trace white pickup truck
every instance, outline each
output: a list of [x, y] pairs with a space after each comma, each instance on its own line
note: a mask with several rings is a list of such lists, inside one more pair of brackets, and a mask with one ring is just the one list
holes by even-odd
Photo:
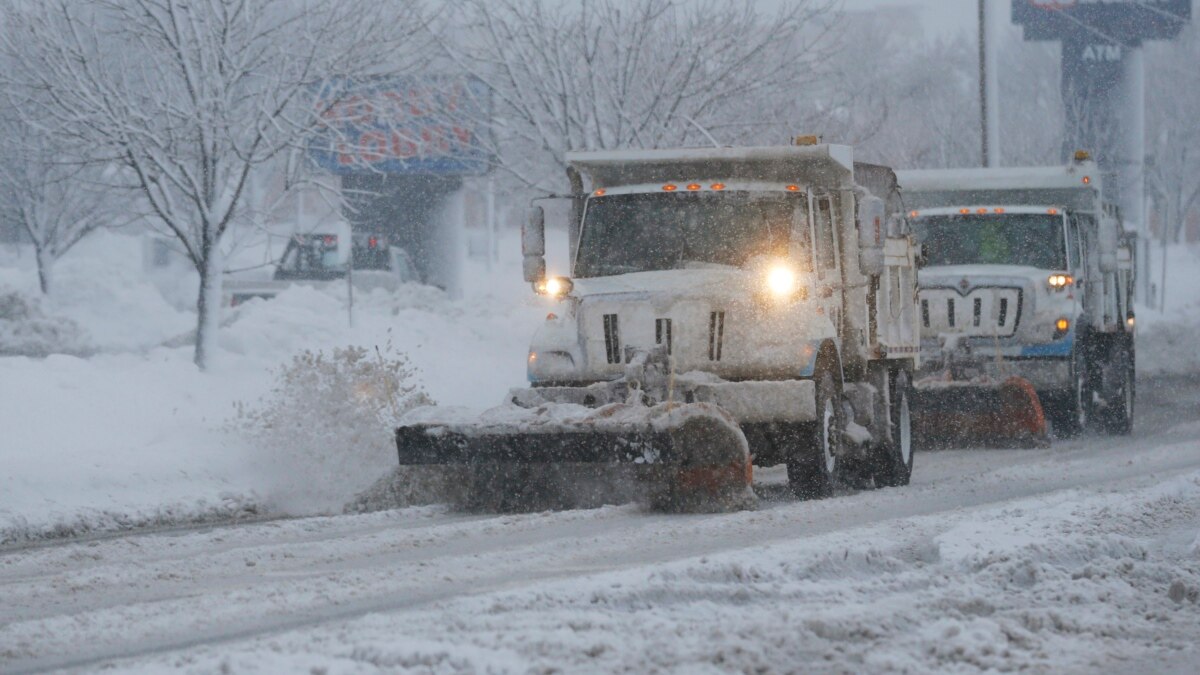
[[390, 245], [385, 236], [378, 234], [360, 234], [352, 232], [350, 225], [343, 222], [321, 228], [312, 232], [295, 234], [290, 237], [282, 255], [274, 268], [270, 279], [254, 279], [234, 278], [225, 280], [222, 286], [225, 306], [235, 306], [254, 298], [270, 299], [294, 284], [318, 285], [345, 284], [349, 275], [356, 289], [365, 290], [382, 287], [393, 291], [402, 283], [419, 280], [415, 266], [404, 249]]

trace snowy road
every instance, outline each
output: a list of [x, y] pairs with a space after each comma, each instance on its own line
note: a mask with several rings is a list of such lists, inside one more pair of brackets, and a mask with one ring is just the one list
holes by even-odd
[[632, 505], [568, 512], [495, 516], [463, 515], [436, 506], [369, 515], [315, 518], [113, 538], [0, 552], [0, 672], [15, 673], [65, 668], [153, 671], [176, 667], [198, 672], [686, 671], [831, 672], [1015, 669], [1191, 672], [1200, 656], [1200, 502], [1200, 380], [1183, 377], [1142, 382], [1138, 429], [1132, 438], [1089, 437], [1039, 450], [944, 451], [923, 454], [911, 488], [849, 494], [814, 503], [787, 499], [777, 471], [761, 472], [758, 511], [731, 514], [675, 516], [645, 513]]

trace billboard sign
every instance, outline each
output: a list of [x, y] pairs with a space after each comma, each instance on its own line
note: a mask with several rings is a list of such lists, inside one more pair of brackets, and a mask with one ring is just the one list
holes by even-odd
[[1024, 27], [1026, 40], [1036, 41], [1059, 40], [1068, 34], [1086, 32], [1103, 41], [1123, 43], [1128, 46], [1139, 46], [1143, 41], [1173, 39], [1191, 19], [1192, 0], [1012, 0], [1012, 21]]
[[373, 173], [456, 176], [486, 174], [492, 163], [486, 136], [490, 113], [490, 94], [485, 84], [476, 78], [431, 77], [387, 77], [329, 83], [322, 87], [317, 103], [323, 127], [310, 144], [310, 154], [317, 165], [336, 174]]

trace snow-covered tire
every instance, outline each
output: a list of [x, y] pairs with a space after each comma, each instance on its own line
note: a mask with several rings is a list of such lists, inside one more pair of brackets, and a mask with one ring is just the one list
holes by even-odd
[[894, 374], [889, 387], [888, 413], [890, 429], [889, 440], [876, 450], [875, 460], [874, 479], [877, 487], [896, 487], [908, 485], [910, 481], [914, 462], [912, 424], [912, 389], [908, 374], [902, 370]]
[[1092, 417], [1092, 396], [1093, 390], [1086, 359], [1081, 350], [1077, 348], [1072, 360], [1070, 374], [1072, 386], [1052, 402], [1048, 409], [1055, 436], [1059, 438], [1071, 438], [1080, 435], [1090, 426]]
[[789, 487], [796, 496], [805, 499], [823, 498], [832, 495], [837, 484], [840, 471], [841, 447], [845, 425], [840, 383], [834, 372], [829, 369], [822, 369], [816, 374], [816, 405], [817, 421], [808, 427], [807, 433], [801, 435], [801, 442], [793, 444], [788, 453], [787, 468]]

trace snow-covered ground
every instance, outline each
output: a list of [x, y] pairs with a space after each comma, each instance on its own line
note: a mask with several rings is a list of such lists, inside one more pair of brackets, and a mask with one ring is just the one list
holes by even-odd
[[913, 486], [800, 503], [786, 497], [778, 471], [759, 475], [760, 510], [727, 514], [689, 516], [649, 514], [633, 506], [507, 516], [471, 516], [426, 506], [365, 515], [313, 518], [45, 546], [0, 555], [0, 670], [15, 673], [55, 668], [125, 672], [263, 673], [656, 672], [1192, 672], [1200, 659], [1200, 427], [1200, 387], [1164, 379], [1146, 388], [1147, 424], [1132, 440], [1092, 437], [1037, 450], [947, 451], [924, 454]]

